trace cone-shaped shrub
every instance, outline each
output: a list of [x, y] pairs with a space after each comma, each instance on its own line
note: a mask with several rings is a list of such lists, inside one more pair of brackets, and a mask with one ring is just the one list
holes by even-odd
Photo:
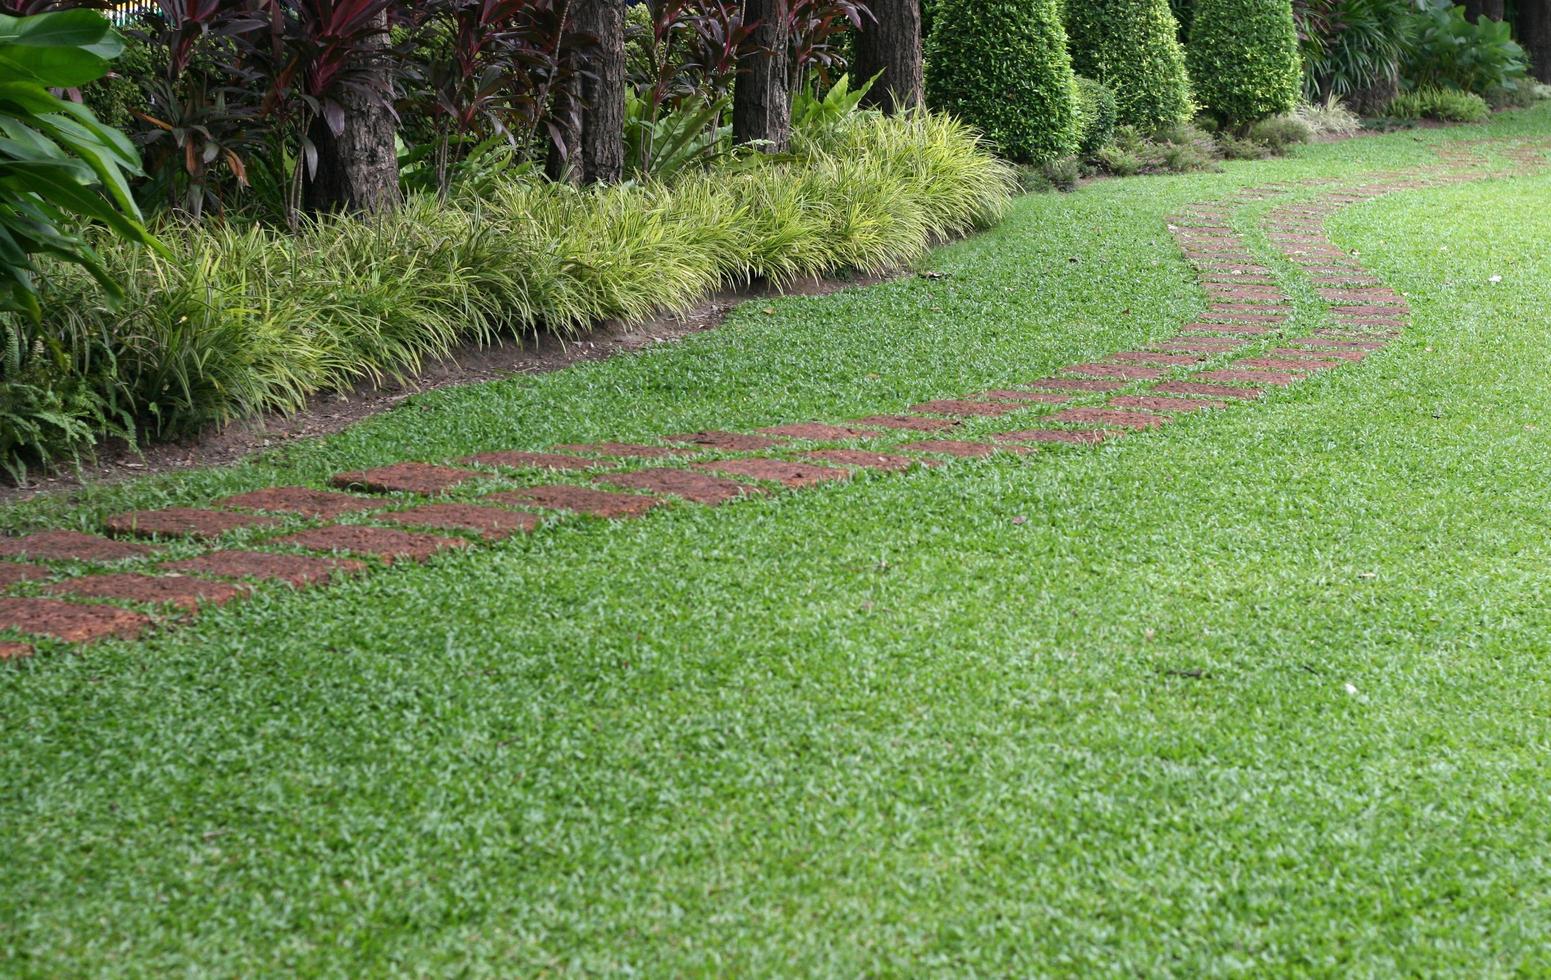
[[1072, 155], [1077, 147], [1079, 128], [1075, 78], [1071, 67], [1058, 0], [936, 0], [933, 28], [927, 47], [927, 99], [932, 108], [947, 112], [980, 129], [1004, 157], [1023, 162], [1045, 162]]
[[1167, 0], [1073, 0], [1067, 4], [1067, 22], [1073, 66], [1079, 74], [1104, 83], [1115, 93], [1118, 123], [1150, 131], [1190, 120], [1194, 110], [1184, 52], [1178, 40], [1178, 27]]
[[1227, 124], [1242, 124], [1291, 110], [1297, 103], [1301, 87], [1301, 66], [1291, 0], [1197, 0], [1187, 51], [1187, 61], [1197, 96], [1203, 107]]

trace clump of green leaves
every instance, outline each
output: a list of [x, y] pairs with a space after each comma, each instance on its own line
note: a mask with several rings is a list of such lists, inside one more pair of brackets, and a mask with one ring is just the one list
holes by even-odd
[[1490, 116], [1490, 108], [1484, 98], [1478, 94], [1452, 89], [1428, 86], [1401, 94], [1392, 101], [1386, 115], [1403, 120], [1425, 118], [1448, 122], [1481, 122]]
[[1115, 93], [1118, 122], [1146, 130], [1190, 120], [1194, 110], [1184, 52], [1178, 38], [1178, 26], [1166, 0], [1090, 0], [1066, 5], [1066, 20], [1075, 71], [1110, 86]]
[[1291, 111], [1297, 103], [1302, 83], [1302, 68], [1290, 0], [1199, 0], [1195, 9], [1187, 55], [1196, 94], [1203, 107], [1229, 126], [1243, 126], [1263, 118]]

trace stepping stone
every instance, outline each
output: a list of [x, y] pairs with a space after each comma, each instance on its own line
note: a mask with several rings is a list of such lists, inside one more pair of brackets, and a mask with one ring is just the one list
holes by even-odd
[[887, 472], [897, 472], [907, 470], [916, 465], [934, 465], [930, 462], [905, 456], [875, 453], [864, 450], [838, 449], [807, 452], [804, 456], [818, 461]]
[[930, 414], [971, 417], [997, 417], [1024, 410], [1024, 405], [1012, 402], [984, 402], [968, 400], [942, 399], [925, 402], [911, 407], [911, 411]]
[[1362, 351], [1374, 351], [1381, 350], [1388, 346], [1386, 342], [1374, 340], [1351, 340], [1319, 336], [1314, 337], [1296, 338], [1288, 342], [1311, 348], [1347, 349]]
[[739, 452], [757, 451], [774, 447], [779, 444], [776, 440], [761, 436], [718, 431], [701, 432], [675, 435], [665, 437], [667, 441], [685, 443], [712, 449]]
[[328, 519], [377, 507], [377, 501], [342, 493], [296, 486], [265, 489], [223, 498], [216, 502], [219, 506], [282, 513], [297, 514], [309, 517]]
[[1228, 407], [1224, 402], [1200, 399], [1142, 395], [1144, 396], [1123, 396], [1112, 399], [1109, 403], [1113, 408], [1159, 412], [1192, 412], [1207, 409], [1220, 409]]
[[1270, 357], [1311, 360], [1320, 359], [1332, 359], [1344, 361], [1351, 363], [1359, 362], [1365, 359], [1367, 355], [1367, 351], [1342, 349], [1326, 350], [1313, 350], [1297, 348], [1276, 348], [1267, 352]]
[[1257, 388], [1240, 387], [1180, 381], [1158, 384], [1153, 390], [1163, 394], [1205, 396], [1215, 398], [1223, 397], [1250, 400], [1259, 398], [1263, 392]]
[[163, 563], [159, 568], [180, 573], [206, 575], [221, 578], [283, 582], [296, 587], [327, 583], [335, 576], [359, 573], [367, 568], [363, 562], [347, 559], [330, 559], [288, 554], [228, 550], [215, 552], [190, 559]]
[[689, 470], [667, 469], [650, 469], [631, 473], [597, 477], [596, 481], [633, 489], [676, 496], [693, 503], [714, 506], [744, 497], [762, 494], [763, 490], [756, 486]]
[[944, 440], [924, 440], [904, 444], [901, 448], [909, 451], [948, 455], [960, 458], [982, 458], [992, 456], [999, 452], [1010, 452], [1024, 455], [1030, 451], [1027, 447], [1007, 446], [998, 446], [975, 442]]
[[1070, 401], [1072, 396], [1047, 392], [1036, 392], [1016, 390], [991, 390], [982, 393], [978, 397], [1001, 401], [1007, 401], [1040, 404], [1063, 404]]
[[1214, 382], [1246, 382], [1258, 384], [1268, 384], [1282, 386], [1293, 384], [1303, 378], [1290, 374], [1266, 371], [1231, 369], [1200, 373], [1197, 377]]
[[1035, 387], [1068, 391], [1099, 393], [1106, 393], [1129, 387], [1125, 381], [1117, 381], [1090, 379], [1048, 378], [1029, 383], [1031, 387]]
[[1271, 334], [1271, 328], [1262, 326], [1233, 324], [1192, 323], [1184, 326], [1182, 330], [1189, 333], [1203, 333], [1226, 334], [1248, 336], [1255, 336]]
[[73, 560], [85, 562], [109, 562], [147, 556], [156, 553], [151, 548], [73, 531], [61, 531], [40, 532], [19, 538], [0, 538], [0, 556], [30, 558], [48, 560]]
[[905, 431], [938, 432], [960, 426], [960, 421], [949, 419], [938, 419], [909, 416], [876, 415], [856, 420], [858, 423]]
[[1043, 443], [1077, 445], [1093, 445], [1109, 439], [1117, 437], [1117, 433], [1100, 430], [1057, 429], [1032, 429], [1023, 431], [1006, 433], [995, 436], [998, 440], [1023, 443]]
[[781, 460], [749, 459], [745, 460], [710, 462], [696, 464], [697, 468], [753, 479], [779, 483], [788, 488], [803, 488], [827, 482], [849, 479], [850, 473], [844, 470]]
[[1259, 357], [1242, 359], [1233, 365], [1257, 369], [1284, 371], [1317, 371], [1340, 367], [1345, 362], [1338, 360], [1298, 359]]
[[1156, 415], [1150, 413], [1091, 407], [1068, 409], [1050, 416], [1048, 421], [1055, 423], [1082, 425], [1099, 425], [1125, 429], [1151, 429], [1165, 424], [1171, 420], [1168, 416]]
[[313, 551], [340, 552], [377, 558], [390, 564], [403, 560], [422, 562], [443, 551], [470, 547], [470, 542], [461, 538], [451, 538], [378, 527], [335, 525], [305, 531], [279, 539], [276, 544], [291, 545]]
[[519, 533], [533, 531], [541, 521], [537, 515], [508, 509], [469, 504], [446, 503], [426, 505], [404, 511], [384, 512], [377, 515], [379, 520], [400, 525], [477, 532], [484, 541], [491, 542], [503, 540]]
[[463, 458], [459, 461], [464, 464], [513, 469], [582, 470], [593, 468], [600, 464], [596, 461], [554, 453], [510, 451], [483, 453]]
[[246, 593], [246, 589], [204, 579], [180, 576], [161, 577], [139, 574], [122, 573], [80, 577], [51, 585], [45, 590], [50, 594], [69, 597], [118, 600], [138, 603], [176, 606], [190, 613], [197, 613], [202, 604], [222, 605]]
[[1395, 306], [1385, 305], [1363, 304], [1361, 305], [1346, 305], [1330, 306], [1331, 311], [1335, 314], [1352, 318], [1395, 319], [1397, 311]]
[[862, 438], [875, 438], [883, 435], [879, 430], [821, 423], [801, 423], [769, 427], [758, 430], [759, 434], [790, 440], [825, 441], [838, 441]]
[[1152, 380], [1161, 378], [1170, 372], [1165, 369], [1137, 366], [1096, 363], [1072, 365], [1062, 369], [1067, 372], [1105, 378], [1115, 378], [1127, 380]]
[[230, 513], [194, 508], [173, 507], [160, 510], [131, 512], [108, 518], [103, 525], [110, 534], [121, 536], [149, 537], [161, 536], [211, 540], [236, 529], [269, 527], [281, 523], [278, 519], [262, 516]]
[[602, 518], [615, 519], [640, 516], [662, 502], [657, 499], [641, 495], [609, 492], [571, 485], [551, 485], [489, 495], [486, 499], [498, 503], [519, 506], [535, 506], [547, 509], [565, 510]]
[[360, 490], [373, 493], [404, 493], [422, 495], [435, 495], [481, 475], [474, 471], [447, 467], [418, 462], [406, 462], [373, 469], [343, 473], [334, 476], [330, 482], [341, 489]]
[[1212, 355], [1236, 351], [1246, 346], [1246, 342], [1230, 338], [1201, 338], [1166, 340], [1154, 345], [1166, 351], [1177, 351]]
[[1149, 352], [1143, 351], [1126, 351], [1113, 354], [1106, 358], [1106, 362], [1143, 363], [1149, 363], [1175, 366], [1192, 365], [1200, 362], [1202, 358], [1186, 354]]
[[67, 643], [86, 643], [112, 637], [133, 640], [152, 624], [150, 618], [140, 613], [105, 605], [85, 605], [49, 599], [19, 598], [0, 598], [0, 627], [31, 635], [48, 637]]
[[1261, 310], [1247, 309], [1240, 306], [1229, 308], [1219, 307], [1209, 308], [1202, 316], [1212, 321], [1219, 321], [1233, 323], [1282, 323], [1293, 313], [1289, 308], [1264, 306]]
[[33, 656], [35, 652], [34, 648], [29, 644], [10, 642], [0, 642], [0, 662], [27, 658]]
[[50, 569], [41, 566], [8, 562], [0, 562], [0, 590], [22, 582], [46, 578], [52, 574]]
[[621, 458], [644, 459], [655, 459], [683, 455], [688, 451], [681, 448], [645, 445], [615, 442], [601, 442], [590, 444], [564, 444], [553, 447], [562, 452], [574, 452]]

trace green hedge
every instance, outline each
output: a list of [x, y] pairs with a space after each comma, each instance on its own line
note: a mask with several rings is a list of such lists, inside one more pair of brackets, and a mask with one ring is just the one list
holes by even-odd
[[[161, 229], [173, 257], [102, 241], [103, 262], [128, 293], [120, 307], [108, 308], [90, 279], [72, 267], [54, 266], [45, 288], [43, 330], [69, 355], [23, 377], [0, 368], [0, 421], [16, 405], [36, 432], [23, 444], [0, 440], [0, 466], [13, 472], [84, 450], [105, 433], [167, 438], [260, 412], [299, 410], [311, 395], [410, 372], [466, 341], [543, 330], [573, 334], [605, 319], [636, 321], [660, 311], [684, 310], [720, 287], [759, 278], [780, 282], [852, 268], [879, 271], [911, 263], [936, 241], [996, 222], [1011, 198], [1013, 175], [964, 124], [922, 111], [891, 117], [862, 113], [807, 156], [788, 160], [742, 159], [674, 181], [583, 190], [515, 176], [475, 196], [412, 196], [400, 212], [368, 223], [345, 216], [319, 218], [296, 235], [255, 227], [171, 225]], [[0, 351], [19, 324], [0, 317]]]
[[1091, 156], [1113, 140], [1117, 121], [1116, 95], [1106, 86], [1086, 77], [1078, 76], [1081, 129], [1078, 151], [1084, 157]]
[[1293, 110], [1301, 92], [1302, 71], [1291, 0], [1197, 0], [1186, 57], [1197, 96], [1203, 107], [1226, 124], [1240, 125]]
[[1042, 163], [1069, 156], [1077, 150], [1079, 129], [1076, 87], [1058, 0], [937, 0], [932, 33], [927, 44], [927, 100], [934, 109], [951, 114], [980, 129], [1004, 157], [1021, 162]]
[[1178, 40], [1178, 27], [1166, 0], [1072, 0], [1067, 6], [1067, 23], [1073, 66], [1078, 73], [1104, 83], [1115, 92], [1119, 124], [1150, 130], [1187, 121], [1195, 114], [1184, 51]]

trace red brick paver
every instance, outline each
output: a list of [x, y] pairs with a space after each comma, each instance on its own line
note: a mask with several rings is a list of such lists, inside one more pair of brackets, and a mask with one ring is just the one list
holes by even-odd
[[691, 470], [665, 469], [650, 469], [631, 473], [597, 477], [597, 481], [627, 488], [677, 496], [694, 503], [714, 506], [744, 497], [764, 493], [761, 489], [752, 485]]
[[442, 503], [426, 505], [402, 511], [380, 513], [377, 518], [385, 522], [407, 526], [475, 532], [485, 541], [500, 541], [519, 533], [532, 532], [542, 521], [538, 516], [515, 510], [471, 504]]
[[661, 503], [658, 499], [637, 494], [616, 493], [570, 485], [550, 485], [488, 495], [487, 499], [497, 503], [521, 506], [534, 506], [546, 509], [563, 510], [604, 518], [615, 519], [640, 516]]
[[176, 507], [152, 511], [138, 511], [117, 515], [106, 520], [103, 527], [113, 534], [123, 536], [154, 537], [184, 537], [205, 540], [214, 539], [233, 530], [274, 526], [280, 522], [276, 518], [193, 508]]
[[35, 580], [49, 577], [52, 573], [49, 569], [41, 566], [9, 562], [0, 562], [0, 590], [22, 582]]
[[73, 531], [40, 531], [20, 538], [0, 538], [0, 557], [14, 557], [47, 560], [73, 560], [85, 562], [111, 562], [147, 556], [156, 553], [151, 548]]
[[134, 639], [151, 625], [151, 620], [143, 614], [106, 605], [72, 603], [50, 599], [18, 598], [0, 598], [0, 627], [31, 635], [48, 637], [67, 643], [86, 643], [108, 638]]
[[1110, 400], [1110, 406], [1117, 408], [1147, 411], [1166, 412], [1193, 412], [1209, 408], [1218, 409], [1227, 407], [1224, 402], [1201, 399], [1145, 395], [1143, 396], [1121, 396]]
[[1055, 423], [1083, 425], [1096, 425], [1127, 429], [1150, 429], [1163, 425], [1170, 421], [1170, 417], [1142, 412], [1090, 407], [1068, 409], [1050, 416], [1048, 421]]
[[148, 604], [173, 605], [191, 613], [196, 612], [202, 604], [222, 605], [242, 595], [246, 590], [224, 583], [186, 576], [156, 576], [127, 573], [85, 576], [50, 585], [45, 591], [53, 595], [97, 599], [106, 599]]
[[900, 455], [876, 453], [864, 450], [843, 450], [822, 450], [803, 453], [805, 457], [819, 461], [874, 470], [893, 472], [906, 470], [918, 465], [931, 465], [928, 461]]
[[218, 506], [282, 513], [296, 514], [315, 518], [328, 519], [366, 510], [379, 505], [378, 501], [343, 493], [295, 486], [264, 489], [228, 497], [217, 501]]
[[223, 578], [281, 582], [297, 587], [326, 583], [335, 577], [358, 573], [366, 569], [366, 564], [355, 560], [325, 558], [288, 554], [229, 550], [215, 552], [194, 558], [164, 563], [160, 567], [169, 571]]
[[376, 493], [404, 493], [422, 495], [435, 495], [482, 475], [473, 471], [417, 462], [405, 462], [372, 469], [338, 474], [330, 481], [336, 487]]
[[401, 561], [424, 562], [439, 552], [469, 547], [468, 540], [368, 526], [335, 525], [305, 531], [279, 539], [276, 543], [317, 551], [343, 553], [374, 557], [390, 564]]
[[851, 474], [845, 470], [782, 460], [760, 459], [747, 459], [701, 463], [695, 464], [697, 468], [746, 478], [779, 483], [787, 488], [801, 488], [828, 482], [847, 480]]

